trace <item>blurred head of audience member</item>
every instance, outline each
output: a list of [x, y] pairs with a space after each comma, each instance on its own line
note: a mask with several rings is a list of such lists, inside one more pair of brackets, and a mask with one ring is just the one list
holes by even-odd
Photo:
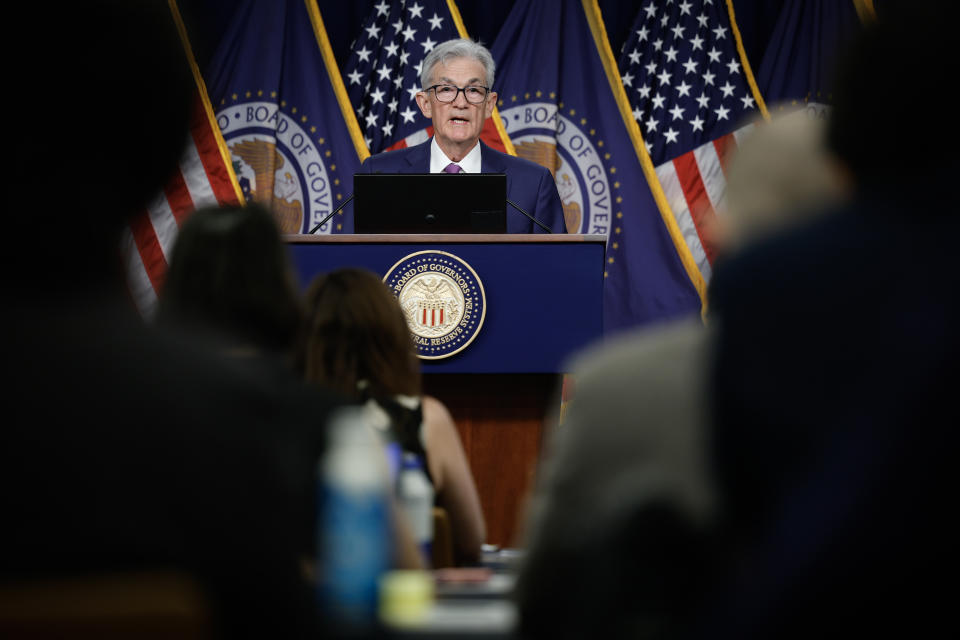
[[306, 289], [304, 306], [307, 318], [303, 346], [299, 353], [303, 374], [307, 379], [337, 390], [349, 397], [389, 398], [395, 395], [419, 396], [421, 389], [420, 365], [409, 329], [397, 299], [377, 275], [364, 269], [345, 268], [317, 276]]
[[253, 203], [243, 206], [213, 207], [198, 209], [182, 225], [174, 245], [160, 299], [157, 322], [204, 335], [221, 344], [233, 355], [277, 354], [290, 359], [299, 333], [301, 317], [300, 290], [287, 250], [271, 213], [260, 204]]
[[826, 123], [801, 109], [774, 116], [770, 121], [759, 119], [746, 135], [742, 137], [732, 155], [727, 173], [726, 204], [717, 228], [721, 254], [726, 255], [749, 243], [772, 233], [785, 231], [826, 211], [848, 197], [850, 187], [845, 168], [825, 145]]

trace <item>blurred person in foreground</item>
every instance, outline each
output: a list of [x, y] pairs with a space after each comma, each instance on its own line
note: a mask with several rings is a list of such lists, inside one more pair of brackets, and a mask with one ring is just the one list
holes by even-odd
[[[264, 379], [226, 365], [221, 355], [198, 341], [145, 327], [126, 290], [120, 251], [121, 228], [168, 182], [187, 141], [194, 82], [167, 2], [93, 1], [19, 6], [14, 9], [22, 41], [54, 47], [53, 52], [36, 53], [10, 71], [32, 126], [12, 127], [11, 178], [16, 187], [7, 191], [8, 242], [2, 274], [8, 307], [1, 322], [10, 342], [2, 357], [7, 409], [0, 458], [0, 511], [5, 519], [0, 536], [0, 581], [5, 598], [39, 596], [58, 595], [44, 586], [59, 580], [91, 580], [88, 594], [113, 593], [98, 604], [109, 607], [136, 589], [137, 579], [157, 571], [187, 576], [201, 596], [203, 612], [193, 632], [211, 637], [316, 637], [311, 589], [301, 577], [300, 558], [316, 509], [305, 501], [324, 442], [317, 437], [317, 415], [328, 399], [309, 390], [281, 394]], [[53, 625], [57, 633], [82, 636], [84, 619], [97, 625], [96, 611], [70, 620], [78, 628]], [[16, 638], [15, 624], [4, 616], [0, 635]], [[44, 624], [43, 612], [32, 623]]]
[[959, 217], [955, 201], [957, 129], [926, 102], [890, 96], [891, 83], [906, 78], [915, 87], [935, 87], [960, 73], [953, 45], [957, 6], [912, 4], [885, 13], [854, 42], [839, 67], [827, 137], [829, 148], [846, 167], [854, 189], [853, 200], [800, 229], [750, 246], [716, 267], [711, 285], [711, 302], [717, 322], [717, 345], [712, 376], [714, 430], [710, 446], [724, 512], [723, 535], [732, 552], [731, 563], [700, 617], [697, 638], [750, 638], [864, 637], [881, 633], [924, 638], [952, 625], [952, 589], [940, 587], [957, 569], [954, 475], [959, 417], [955, 399], [960, 279], [954, 260]]
[[[276, 401], [283, 402], [287, 397], [294, 407], [310, 396], [315, 409], [314, 428], [304, 434], [303, 446], [320, 454], [325, 438], [325, 427], [333, 408], [347, 403], [348, 399], [320, 386], [308, 386], [295, 370], [295, 351], [303, 317], [300, 285], [278, 226], [269, 210], [256, 202], [240, 205], [203, 207], [191, 213], [180, 229], [174, 243], [157, 310], [156, 327], [194, 341], [204, 349], [219, 353], [232, 370], [256, 377], [265, 388], [272, 388]], [[310, 533], [303, 539], [302, 554], [312, 557], [317, 540], [313, 532], [313, 508], [302, 510], [308, 519], [300, 533]], [[322, 509], [312, 483], [301, 483], [302, 504]]]
[[[575, 386], [562, 423], [554, 427], [546, 446], [538, 482], [527, 512], [525, 546], [527, 554], [520, 571], [517, 592], [523, 638], [572, 638], [587, 637], [676, 638], [688, 630], [724, 560], [718, 525], [721, 510], [709, 462], [710, 415], [709, 384], [713, 330], [698, 315], [625, 333], [575, 355], [568, 367]], [[767, 122], [759, 121], [732, 156], [728, 176], [727, 209], [717, 223], [722, 255], [733, 256], [744, 247], [816, 217], [823, 205], [841, 200], [846, 186], [825, 148], [822, 123], [797, 112]]]
[[456, 563], [478, 562], [486, 533], [485, 523], [473, 477], [454, 422], [446, 407], [438, 399], [422, 394], [420, 367], [411, 333], [398, 300], [375, 273], [362, 269], [344, 268], [317, 277], [309, 284], [305, 295], [306, 321], [304, 341], [300, 356], [303, 374], [307, 380], [336, 390], [363, 403], [377, 416], [374, 420], [385, 440], [398, 442], [403, 451], [415, 453], [425, 461], [425, 470], [434, 488], [436, 505], [444, 508], [450, 517]]

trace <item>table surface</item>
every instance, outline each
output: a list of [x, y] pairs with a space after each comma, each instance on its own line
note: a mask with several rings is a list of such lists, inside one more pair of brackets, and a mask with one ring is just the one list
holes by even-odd
[[515, 549], [485, 548], [479, 568], [460, 572], [444, 570], [433, 571], [436, 580], [435, 598], [423, 618], [415, 623], [408, 623], [401, 627], [388, 627], [389, 636], [404, 640], [458, 638], [501, 640], [513, 638], [518, 623], [516, 606], [511, 597], [516, 577], [517, 562], [522, 558], [522, 552]]

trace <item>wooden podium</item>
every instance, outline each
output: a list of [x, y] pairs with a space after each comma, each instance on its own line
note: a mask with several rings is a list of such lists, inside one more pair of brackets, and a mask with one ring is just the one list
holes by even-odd
[[597, 235], [561, 235], [472, 234], [462, 235], [297, 235], [284, 236], [303, 287], [318, 274], [344, 267], [362, 267], [385, 277], [398, 264], [420, 252], [444, 252], [469, 265], [482, 285], [484, 304], [483, 321], [471, 342], [450, 357], [421, 360], [425, 392], [440, 399], [453, 414], [475, 478], [488, 527], [488, 542], [505, 546], [516, 545], [520, 513], [534, 474], [547, 421], [559, 411], [562, 370], [569, 355], [602, 337], [602, 294], [606, 236]]

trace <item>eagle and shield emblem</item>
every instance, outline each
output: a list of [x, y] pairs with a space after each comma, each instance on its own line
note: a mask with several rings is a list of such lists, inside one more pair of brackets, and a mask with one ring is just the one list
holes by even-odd
[[455, 255], [446, 252], [428, 250], [411, 254], [398, 261], [382, 279], [397, 297], [417, 348], [418, 356], [423, 359], [439, 359], [448, 357], [465, 349], [474, 339], [482, 326], [486, 311], [485, 293], [480, 279], [470, 265]]
[[[262, 100], [226, 104], [216, 115], [217, 123], [229, 151], [232, 165], [245, 199], [262, 204], [272, 211], [283, 234], [307, 233], [320, 221], [324, 220], [342, 198], [339, 192], [340, 181], [334, 171], [336, 167], [324, 138], [315, 134], [303, 115], [295, 118], [274, 102]], [[340, 231], [332, 221], [317, 230], [322, 234]]]

